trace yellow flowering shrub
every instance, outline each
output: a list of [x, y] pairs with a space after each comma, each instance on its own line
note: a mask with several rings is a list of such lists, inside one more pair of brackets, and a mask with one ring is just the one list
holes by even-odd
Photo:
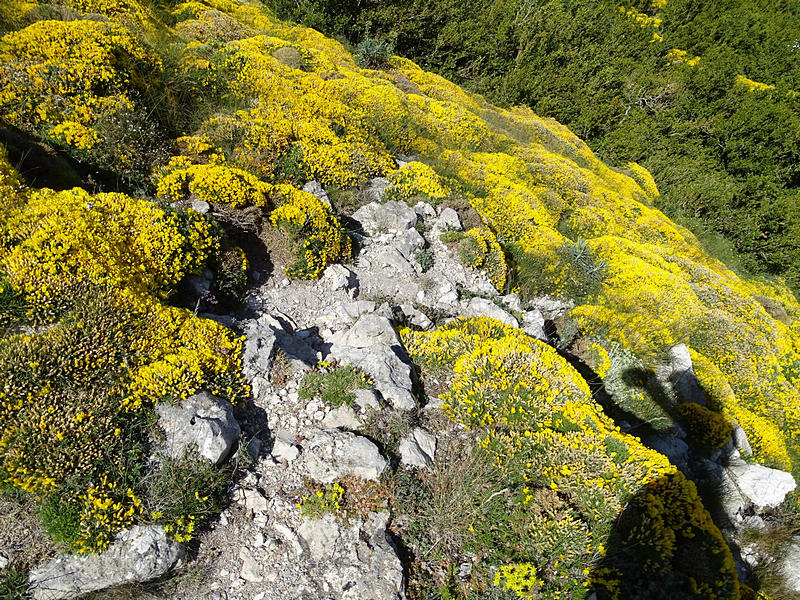
[[[9, 123], [35, 135], [40, 135], [82, 153], [95, 154], [105, 137], [98, 129], [102, 123], [129, 119], [136, 109], [134, 99], [149, 75], [162, 69], [160, 59], [141, 45], [127, 29], [115, 22], [95, 20], [75, 20], [71, 21], [38, 21], [19, 31], [7, 33], [0, 42], [0, 116]], [[128, 167], [138, 159], [127, 147], [109, 147], [103, 146], [115, 168]]]
[[295, 261], [286, 267], [287, 277], [299, 279], [313, 279], [319, 277], [326, 267], [336, 261], [348, 258], [352, 252], [350, 239], [339, 221], [327, 205], [313, 195], [284, 185], [282, 190], [287, 196], [287, 202], [273, 211], [270, 217], [272, 224], [287, 234], [294, 249]]
[[[513, 564], [501, 564], [493, 583], [517, 592], [519, 597], [529, 597], [534, 585], [542, 598], [579, 597], [590, 587], [618, 598], [610, 591], [643, 579], [653, 579], [691, 598], [738, 598], [738, 580], [730, 551], [699, 498], [695, 488], [665, 457], [643, 446], [638, 439], [622, 433], [592, 399], [586, 382], [553, 348], [495, 320], [482, 318], [455, 320], [430, 333], [401, 329], [400, 335], [413, 360], [425, 368], [435, 366], [453, 369], [447, 392], [441, 395], [445, 412], [456, 421], [481, 432], [478, 444], [489, 463], [499, 470], [514, 502], [486, 509], [486, 521], [473, 523], [474, 543], [490, 562], [513, 558]], [[618, 519], [625, 512], [642, 511], [649, 517], [635, 519], [633, 528], [621, 525]], [[688, 552], [698, 552], [705, 562], [700, 565], [675, 561]], [[521, 524], [503, 528], [497, 528], [497, 519]]]
[[[129, 479], [148, 458], [146, 418], [157, 402], [179, 399], [204, 388], [236, 404], [250, 393], [241, 374], [242, 340], [218, 323], [198, 318], [189, 311], [162, 303], [182, 278], [203, 268], [219, 242], [208, 221], [196, 213], [166, 213], [150, 202], [116, 193], [90, 195], [79, 188], [61, 192], [22, 189], [12, 170], [4, 162], [0, 184], [15, 189], [23, 201], [9, 204], [0, 214], [0, 228], [4, 238], [0, 253], [0, 271], [11, 288], [25, 299], [24, 322], [49, 325], [37, 333], [8, 335], [0, 340], [0, 469], [4, 482], [60, 503], [58, 511], [69, 516], [68, 503], [80, 504], [76, 535], [63, 539], [82, 552], [103, 550], [116, 532], [142, 518], [140, 481]], [[175, 535], [188, 536], [185, 528]]]
[[245, 171], [222, 164], [191, 164], [185, 156], [172, 157], [167, 166], [158, 170], [156, 174], [156, 189], [159, 196], [172, 202], [184, 201], [191, 197], [213, 204], [226, 204], [235, 208], [247, 206], [267, 206], [273, 187]]
[[447, 192], [436, 172], [430, 167], [418, 161], [412, 161], [389, 173], [387, 177], [391, 187], [387, 191], [387, 199], [407, 201], [417, 197], [435, 203], [440, 201], [447, 197]]
[[678, 405], [677, 411], [682, 423], [693, 440], [703, 446], [711, 448], [719, 448], [725, 445], [730, 439], [734, 427], [722, 414], [718, 413], [696, 403], [691, 402]]

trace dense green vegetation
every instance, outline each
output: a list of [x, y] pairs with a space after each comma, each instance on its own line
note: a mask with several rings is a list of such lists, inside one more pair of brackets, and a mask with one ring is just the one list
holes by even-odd
[[[629, 4], [567, 0], [466, 0], [363, 0], [356, 2], [321, 0], [272, 0], [282, 15], [356, 43], [369, 39], [394, 42], [396, 52], [503, 105], [527, 104], [537, 113], [565, 123], [606, 161], [622, 165], [632, 160], [651, 170], [662, 192], [658, 207], [696, 231], [711, 251], [743, 270], [784, 276], [795, 289], [800, 285], [800, 95], [800, 3], [784, 0], [666, 0], [638, 0]], [[774, 87], [752, 89], [737, 76]], [[682, 61], [670, 53], [674, 48], [687, 52]]]

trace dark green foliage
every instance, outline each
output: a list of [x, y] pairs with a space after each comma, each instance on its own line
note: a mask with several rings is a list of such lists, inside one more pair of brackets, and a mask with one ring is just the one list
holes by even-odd
[[432, 251], [428, 249], [424, 249], [416, 251], [413, 256], [415, 261], [419, 264], [423, 272], [426, 272], [432, 268], [434, 263], [434, 256]]
[[28, 580], [27, 573], [10, 565], [4, 569], [0, 574], [0, 600], [23, 600], [27, 598]]
[[[658, 31], [664, 42], [653, 42], [653, 27], [643, 27], [620, 13], [618, 1], [582, 2], [571, 0], [466, 0], [362, 0], [351, 3], [308, 0], [298, 3], [274, 0], [278, 12], [354, 42], [369, 37], [394, 40], [396, 52], [503, 105], [526, 104], [541, 115], [558, 119], [591, 145], [602, 159], [621, 166], [632, 160], [652, 171], [662, 194], [656, 206], [695, 231], [711, 252], [742, 271], [783, 276], [796, 290], [800, 284], [800, 94], [800, 2], [758, 0], [669, 0], [661, 10], [644, 0], [623, 4], [663, 19]], [[702, 59], [694, 67], [679, 62], [668, 66], [667, 53], [675, 47]], [[750, 91], [735, 82], [737, 75], [775, 86], [773, 90]]]

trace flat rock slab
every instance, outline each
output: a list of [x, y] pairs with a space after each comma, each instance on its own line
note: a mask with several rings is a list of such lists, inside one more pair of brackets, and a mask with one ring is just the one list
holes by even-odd
[[784, 471], [769, 468], [759, 464], [749, 464], [740, 459], [732, 461], [725, 471], [735, 488], [760, 511], [766, 508], [775, 508], [783, 502], [787, 494], [795, 489], [796, 483], [791, 474]]
[[302, 456], [303, 465], [310, 478], [320, 483], [329, 484], [346, 476], [352, 476], [367, 480], [376, 480], [386, 468], [388, 463], [381, 455], [376, 445], [365, 437], [334, 429], [320, 431], [304, 445]]
[[183, 547], [168, 536], [161, 526], [135, 526], [130, 529], [119, 533], [115, 540], [103, 554], [82, 556], [68, 555], [59, 557], [32, 570], [29, 575], [29, 586], [31, 597], [35, 600], [68, 600], [96, 591], [127, 583], [141, 583], [161, 577], [177, 565], [184, 555]]

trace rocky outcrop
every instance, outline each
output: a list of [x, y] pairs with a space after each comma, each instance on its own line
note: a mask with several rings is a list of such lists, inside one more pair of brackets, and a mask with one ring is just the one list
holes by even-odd
[[68, 555], [59, 557], [32, 570], [29, 575], [30, 595], [35, 600], [65, 600], [78, 597], [88, 593], [127, 583], [142, 583], [163, 576], [179, 563], [185, 554], [182, 546], [169, 538], [163, 528], [155, 526], [136, 526], [118, 534], [115, 540], [103, 554], [83, 556]]
[[159, 416], [158, 424], [165, 436], [164, 451], [166, 455], [176, 459], [181, 458], [188, 449], [196, 449], [200, 455], [215, 464], [221, 464], [227, 457], [240, 435], [240, 427], [234, 416], [231, 404], [204, 391], [182, 401], [177, 405], [162, 403], [155, 408]]
[[784, 471], [769, 468], [759, 464], [751, 464], [739, 459], [733, 459], [724, 471], [725, 477], [725, 498], [728, 505], [737, 507], [736, 514], [741, 514], [745, 506], [751, 504], [758, 511], [770, 508], [775, 508], [783, 502], [787, 494], [795, 489], [796, 484], [791, 474]]
[[678, 344], [669, 349], [667, 360], [656, 371], [656, 376], [663, 387], [671, 392], [679, 402], [693, 402], [705, 406], [707, 402], [705, 393], [698, 381], [694, 372], [691, 358], [688, 347], [684, 344]]
[[417, 222], [417, 215], [414, 210], [405, 203], [392, 200], [383, 204], [372, 202], [358, 209], [352, 216], [354, 220], [360, 223], [364, 231], [372, 236], [383, 234], [395, 235], [413, 227]]
[[347, 476], [356, 477], [367, 480], [376, 480], [388, 465], [387, 461], [381, 455], [376, 445], [366, 438], [352, 433], [335, 430], [321, 430], [303, 445], [302, 466], [309, 478], [326, 485]]
[[305, 520], [297, 530], [300, 541], [312, 565], [319, 573], [320, 585], [325, 591], [326, 596], [343, 600], [398, 600], [404, 598], [404, 579], [402, 565], [395, 550], [389, 541], [387, 532], [388, 512], [373, 513], [364, 521], [347, 526], [329, 514], [318, 520]]
[[331, 342], [330, 355], [342, 363], [351, 365], [364, 371], [373, 381], [375, 387], [392, 406], [399, 410], [412, 410], [417, 405], [413, 395], [410, 362], [405, 355], [401, 342], [389, 319], [375, 313], [370, 313], [360, 317], [351, 328], [333, 336]]
[[486, 317], [492, 318], [512, 327], [519, 327], [519, 323], [516, 318], [493, 302], [484, 298], [476, 297], [470, 300], [465, 311], [465, 316]]

